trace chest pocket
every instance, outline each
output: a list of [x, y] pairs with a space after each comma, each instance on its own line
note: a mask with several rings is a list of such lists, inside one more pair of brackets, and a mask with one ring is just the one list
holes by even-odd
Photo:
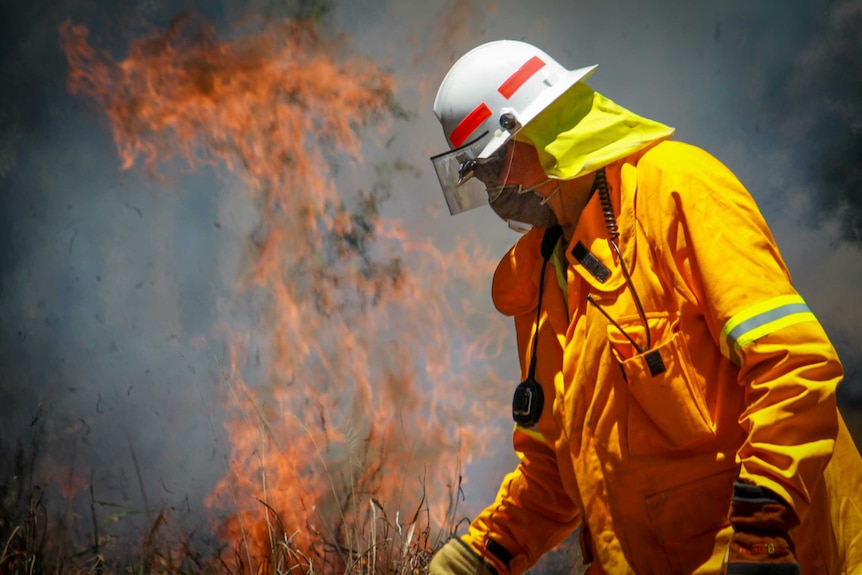
[[[714, 437], [714, 426], [705, 402], [705, 380], [693, 369], [689, 349], [678, 328], [677, 313], [647, 314], [652, 341], [652, 349], [639, 354], [630, 341], [616, 326], [608, 325], [608, 338], [612, 353], [622, 369], [629, 394], [625, 421], [628, 450], [631, 455], [651, 455], [688, 448]], [[618, 322], [620, 328], [635, 341], [645, 341], [646, 333], [641, 317], [630, 317]]]

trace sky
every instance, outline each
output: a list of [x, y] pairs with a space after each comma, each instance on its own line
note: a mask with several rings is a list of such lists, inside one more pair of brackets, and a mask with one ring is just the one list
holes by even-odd
[[[279, 15], [300, 4], [270, 0], [206, 2], [66, 0], [13, 1], [0, 6], [0, 266], [0, 482], [5, 486], [23, 467], [15, 455], [21, 450], [45, 479], [64, 486], [79, 472], [105, 497], [132, 509], [171, 506], [198, 517], [205, 498], [224, 471], [227, 454], [222, 398], [226, 358], [218, 330], [225, 322], [254, 331], [259, 311], [254, 300], [234, 298], [249, 238], [255, 233], [256, 205], [245, 195], [235, 193], [239, 176], [207, 167], [189, 170], [170, 164], [158, 180], [140, 164], [124, 170], [107, 121], [94, 102], [66, 90], [67, 67], [56, 28], [67, 19], [90, 28], [92, 43], [122, 58], [145, 20], [160, 29], [183, 10], [199, 13], [227, 38], [236, 33], [233, 25], [250, 14]], [[406, 243], [431, 243], [444, 254], [457, 253], [465, 241], [492, 263], [518, 238], [486, 208], [449, 217], [428, 158], [445, 149], [445, 139], [430, 109], [438, 83], [456, 58], [477, 44], [506, 37], [535, 43], [570, 69], [598, 63], [590, 86], [627, 108], [675, 127], [677, 139], [703, 147], [729, 166], [753, 194], [772, 230], [797, 287], [825, 327], [843, 360], [847, 376], [838, 396], [859, 430], [862, 405], [862, 257], [859, 222], [861, 97], [856, 83], [862, 51], [862, 1], [850, 0], [788, 2], [733, 0], [694, 2], [623, 0], [599, 2], [500, 2], [359, 0], [334, 3], [322, 21], [329, 35], [342, 37], [351, 52], [368, 57], [392, 77], [403, 116], [364, 136], [360, 156], [332, 178], [336, 191], [372, 186], [380, 164], [409, 166], [389, 174], [390, 197], [380, 205], [382, 217], [401, 223]], [[493, 446], [469, 461], [464, 512], [473, 513], [491, 501], [499, 476], [514, 464], [508, 446], [509, 388], [485, 388], [476, 393], [502, 398], [486, 424]], [[493, 322], [489, 267], [486, 284], [452, 287], [475, 319], [453, 328], [448, 352], [458, 364], [459, 344], [492, 325], [500, 327], [501, 350], [515, 346], [511, 324]], [[518, 378], [512, 355], [500, 353], [491, 361], [489, 381]], [[432, 396], [435, 383], [427, 381], [422, 389]], [[469, 410], [469, 400], [449, 407]], [[443, 287], [439, 297], [455, 297]], [[429, 285], [447, 278], [427, 277]]]

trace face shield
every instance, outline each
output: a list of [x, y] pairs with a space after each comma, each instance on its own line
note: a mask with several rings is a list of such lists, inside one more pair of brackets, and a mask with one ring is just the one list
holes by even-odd
[[496, 183], [502, 169], [508, 146], [504, 144], [488, 158], [479, 158], [478, 156], [487, 144], [487, 131], [477, 138], [458, 148], [433, 157], [431, 159], [450, 212], [453, 215], [488, 203], [488, 195], [485, 185]]

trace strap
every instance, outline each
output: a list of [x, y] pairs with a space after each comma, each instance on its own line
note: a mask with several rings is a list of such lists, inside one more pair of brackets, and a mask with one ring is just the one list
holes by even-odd
[[561, 225], [556, 225], [546, 229], [542, 240], [541, 249], [541, 254], [545, 262], [546, 262], [550, 259], [563, 231]]
[[541, 249], [541, 253], [543, 260], [542, 269], [540, 277], [535, 327], [533, 332], [532, 345], [532, 351], [528, 374], [528, 379], [534, 379], [535, 373], [537, 353], [537, 343], [538, 329], [541, 316], [541, 310], [544, 287], [544, 279], [546, 267], [562, 234], [562, 228], [559, 224], [546, 229], [542, 240]]

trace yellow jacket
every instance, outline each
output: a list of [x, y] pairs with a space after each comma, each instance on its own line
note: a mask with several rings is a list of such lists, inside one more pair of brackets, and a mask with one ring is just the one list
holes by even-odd
[[[622, 254], [649, 322], [650, 351], [639, 354], [623, 332], [644, 348], [648, 338], [632, 293], [610, 246], [599, 194], [592, 196], [564, 253], [562, 244], [545, 274], [536, 373], [547, 397], [542, 417], [535, 429], [514, 428], [514, 444], [522, 463], [503, 480], [496, 501], [474, 520], [463, 539], [503, 573], [521, 573], [582, 523], [593, 563], [590, 573], [625, 574], [718, 573], [731, 531], [727, 518], [732, 483], [738, 475], [781, 494], [802, 521], [792, 534], [804, 574], [849, 574], [862, 572], [862, 462], [835, 405], [835, 389], [844, 373], [825, 332], [795, 290], [770, 232], [750, 195], [728, 169], [702, 149], [665, 140], [605, 167]], [[500, 262], [492, 284], [495, 306], [515, 321], [523, 378], [528, 371], [542, 261], [539, 251], [543, 230], [534, 230], [521, 239]], [[646, 358], [660, 356], [663, 369], [653, 377]]]

